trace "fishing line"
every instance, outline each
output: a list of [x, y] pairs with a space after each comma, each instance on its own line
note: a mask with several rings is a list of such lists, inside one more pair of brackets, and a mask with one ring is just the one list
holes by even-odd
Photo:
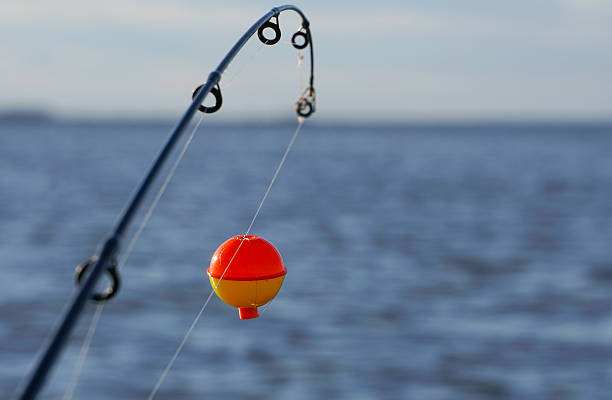
[[[224, 270], [217, 283], [213, 288], [184, 336], [176, 350], [160, 376], [156, 382], [151, 392], [146, 400], [153, 400], [161, 385], [181, 352], [192, 332], [210, 301], [217, 288], [220, 284], [242, 245], [245, 241], [241, 241]], [[291, 150], [300, 131], [304, 121], [304, 117], [298, 117], [298, 124], [276, 168], [264, 194], [250, 223], [244, 235], [245, 236], [249, 234], [270, 192], [270, 191], [276, 180], [280, 171], [284, 164], [288, 155]]]
[[292, 148], [299, 133], [304, 121], [304, 117], [299, 117], [298, 125], [277, 167], [269, 184], [253, 218], [245, 234], [248, 235], [255, 221], [259, 214], [264, 203], [268, 196], [273, 185], [276, 180], [281, 168], [284, 164], [288, 154]]
[[137, 231], [132, 238], [125, 252], [123, 257], [119, 263], [118, 269], [120, 270], [127, 261], [135, 245], [152, 215], [160, 200], [174, 175], [176, 170], [192, 141], [196, 132], [201, 124], [204, 114], [201, 115], [191, 132], [176, 160], [150, 206]]
[[101, 315], [104, 308], [104, 303], [97, 304], [97, 306], [82, 346], [72, 374], [70, 382], [64, 395], [62, 400], [70, 400], [72, 397], [77, 384], [85, 361], [88, 354], [89, 348], [99, 321]]
[[[224, 86], [224, 90], [231, 86], [235, 83], [236, 79], [246, 68], [255, 58], [261, 51], [265, 47], [261, 43], [257, 43], [257, 47], [255, 51], [251, 54], [248, 57], [239, 67], [235, 72], [229, 71], [224, 74], [229, 76], [228, 78], [223, 80]], [[304, 58], [303, 52], [299, 50], [298, 55], [298, 69], [302, 70], [303, 72], [300, 77], [301, 78], [298, 89], [300, 89], [300, 93], [305, 86], [306, 74], [307, 73], [302, 67], [302, 62]], [[293, 43], [289, 40], [282, 40], [278, 43], [289, 45], [293, 47]]]
[[225, 90], [229, 87], [234, 83], [236, 79], [253, 60], [261, 51], [265, 47], [262, 45], [257, 43], [257, 48], [255, 52], [249, 56], [249, 58], [240, 66], [238, 70], [237, 70], [229, 76], [227, 80], [225, 78], [223, 81]]
[[[203, 304], [170, 360], [155, 384], [154, 387], [147, 400], [152, 400], [155, 396], [173, 365], [178, 357], [191, 334], [209, 303], [215, 291], [220, 284], [238, 252], [245, 241], [241, 241], [225, 269]], [[279, 173], [285, 162], [287, 157], [293, 146], [302, 126], [304, 121], [304, 117], [298, 117], [298, 125], [291, 138], [279, 162], [251, 221], [244, 235], [245, 236], [249, 234], [277, 178]], [[252, 59], [263, 47], [260, 47], [257, 51], [251, 58]], [[298, 61], [298, 68], [301, 69], [302, 63]]]
[[[52, 336], [45, 347], [19, 395], [19, 400], [33, 400], [44, 387], [47, 379], [60, 358], [76, 326], [88, 300], [92, 298], [98, 301], [108, 300], [118, 292], [120, 285], [116, 257], [121, 255], [122, 244], [127, 232], [149, 197], [148, 193], [153, 190], [155, 183], [164, 173], [164, 167], [169, 161], [180, 141], [190, 128], [194, 114], [198, 111], [209, 114], [218, 111], [223, 103], [220, 84], [221, 77], [232, 61], [254, 35], [265, 45], [275, 45], [281, 38], [281, 31], [279, 27], [279, 14], [290, 11], [298, 14], [302, 21], [300, 26], [291, 37], [293, 47], [299, 50], [309, 47], [310, 58], [310, 77], [308, 86], [299, 96], [295, 105], [299, 123], [294, 136], [298, 133], [304, 118], [311, 116], [316, 110], [316, 96], [314, 88], [314, 52], [309, 21], [300, 9], [292, 5], [283, 5], [273, 8], [257, 20], [244, 32], [202, 84], [196, 87], [192, 94], [192, 101], [170, 134], [165, 143], [142, 179], [97, 253], [78, 266], [76, 270], [76, 281], [80, 286], [62, 316]], [[92, 323], [76, 366], [77, 373], [80, 373], [102, 311], [92, 317]], [[247, 231], [251, 230], [254, 223], [287, 155], [284, 154], [279, 165]], [[101, 293], [95, 293], [97, 283], [105, 272], [112, 279], [112, 285]], [[215, 106], [207, 106], [203, 104], [208, 93], [215, 97]], [[133, 247], [131, 243], [121, 259], [122, 266]], [[272, 29], [274, 37], [265, 36], [263, 31]], [[143, 229], [150, 215], [144, 217], [141, 223]], [[293, 137], [286, 151], [287, 154], [296, 138]], [[70, 386], [69, 390], [73, 393], [78, 382]], [[171, 173], [165, 178], [169, 181], [175, 168], [171, 168]], [[163, 193], [167, 185], [167, 181], [159, 190]], [[154, 200], [150, 207], [155, 208], [158, 200]], [[139, 237], [141, 232], [136, 231], [135, 238]], [[92, 271], [85, 273], [90, 266]], [[204, 309], [209, 301], [202, 305]], [[200, 312], [194, 323], [200, 318]]]
[[[175, 161], [142, 220], [137, 230], [132, 237], [116, 269], [121, 270], [127, 261], [143, 231], [149, 221], [161, 198], [165, 192], [178, 166], [182, 160], [194, 137], [196, 132], [200, 126], [203, 119], [204, 114], [201, 114]], [[106, 303], [100, 303], [96, 308], [95, 312], [90, 324], [87, 335], [83, 343], [68, 386], [64, 396], [62, 400], [71, 400], [79, 378], [101, 315]]]
[[[133, 236], [118, 264], [117, 270], [121, 270], [127, 261], [135, 245], [149, 221], [183, 157], [203, 119], [204, 114], [201, 114], [168, 174], [146, 213], [139, 227]], [[100, 303], [97, 307], [89, 328], [87, 336], [84, 341], [68, 387], [63, 400], [71, 400], [83, 367], [90, 346], [102, 312], [104, 308], [104, 303]], [[162, 373], [148, 399], [153, 398], [173, 365], [211, 299], [214, 293], [239, 250], [243, 242], [241, 242], [235, 252], [216, 285], [207, 298], [174, 354], [170, 361]], [[249, 234], [270, 192], [285, 161], [295, 142], [304, 120], [303, 116], [298, 118], [298, 125], [270, 181], [254, 215], [244, 235]], [[260, 44], [257, 49], [237, 72], [225, 83], [224, 87], [228, 87], [254, 58], [255, 58], [263, 48]], [[304, 71], [302, 67], [303, 55], [299, 51], [297, 70]], [[300, 86], [304, 88], [304, 77], [302, 72]]]
[[300, 81], [298, 89], [302, 92], [306, 86], [307, 74], [306, 70], [303, 67], [304, 56], [301, 50], [298, 54], [297, 70], [299, 77]]
[[[303, 50], [298, 50], [298, 55], [297, 68], [299, 77], [298, 88], [300, 94], [304, 89], [306, 87], [306, 83], [308, 78], [307, 71], [303, 68], [303, 64], [305, 57]], [[294, 46], [291, 40], [282, 40], [278, 43], [288, 45], [292, 47]], [[264, 46], [259, 45], [262, 47]]]

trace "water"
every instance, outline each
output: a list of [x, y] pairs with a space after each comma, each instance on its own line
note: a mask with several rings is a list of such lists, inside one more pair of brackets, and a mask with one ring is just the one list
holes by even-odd
[[[159, 399], [223, 398], [230, 399], [607, 399], [612, 388], [612, 126], [516, 126], [377, 128], [314, 127], [306, 125], [252, 231], [278, 246], [289, 272], [279, 295], [254, 321], [238, 321], [237, 311], [214, 298], [157, 395]], [[108, 230], [167, 135], [168, 125], [50, 124], [1, 124], [0, 143], [0, 392], [7, 398], [32, 366], [34, 356], [73, 290], [73, 266], [88, 258]], [[245, 231], [292, 131], [292, 127], [250, 128], [202, 127], [122, 273], [123, 289], [105, 308], [75, 394], [78, 399], [145, 399], [210, 291], [204, 271], [215, 248], [228, 237]], [[63, 396], [93, 309], [91, 305], [41, 398], [58, 399]]]

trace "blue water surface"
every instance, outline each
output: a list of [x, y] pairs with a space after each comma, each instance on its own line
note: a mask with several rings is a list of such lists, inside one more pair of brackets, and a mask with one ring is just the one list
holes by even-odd
[[[255, 320], [239, 321], [237, 311], [214, 297], [158, 393], [157, 399], [565, 399], [610, 399], [612, 383], [612, 127], [593, 125], [525, 125], [350, 127], [305, 125], [252, 231], [277, 245], [289, 272], [279, 295]], [[7, 399], [32, 367], [36, 354], [74, 290], [73, 267], [90, 256], [113, 225], [124, 204], [156, 154], [171, 127], [163, 124], [53, 123], [7, 123], [0, 125], [0, 396]], [[118, 296], [106, 304], [75, 393], [74, 399], [145, 399], [211, 290], [204, 272], [213, 252], [227, 238], [245, 231], [294, 127], [289, 125], [268, 127], [204, 126], [200, 129], [122, 273], [123, 287]], [[61, 399], [65, 391], [95, 306], [90, 304], [41, 398]]]

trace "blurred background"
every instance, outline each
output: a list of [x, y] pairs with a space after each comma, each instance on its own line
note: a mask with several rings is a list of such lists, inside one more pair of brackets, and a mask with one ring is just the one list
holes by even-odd
[[[311, 20], [315, 53], [316, 114], [307, 121], [252, 231], [276, 244], [289, 271], [282, 289], [256, 320], [239, 321], [236, 310], [213, 298], [157, 395], [160, 400], [222, 397], [228, 399], [607, 399], [612, 389], [612, 187], [612, 79], [612, 3], [601, 0], [516, 1], [508, 4], [473, 0], [462, 2], [321, 2], [296, 3]], [[187, 106], [194, 88], [201, 84], [245, 29], [276, 4], [261, 1], [212, 3], [188, 1], [7, 1], [0, 4], [0, 391], [8, 399], [31, 369], [40, 348], [74, 290], [73, 267], [90, 256], [112, 227], [125, 202]], [[306, 84], [309, 58], [298, 68], [298, 52], [287, 42], [301, 21], [289, 12], [280, 16], [283, 40], [274, 47], [251, 40], [221, 79], [224, 102], [221, 112], [207, 116], [122, 272], [123, 289], [104, 309], [74, 394], [75, 399], [146, 398], [211, 290], [205, 271], [218, 244], [246, 230], [295, 126], [294, 103]], [[90, 304], [41, 398], [61, 399], [66, 391], [95, 306]]]

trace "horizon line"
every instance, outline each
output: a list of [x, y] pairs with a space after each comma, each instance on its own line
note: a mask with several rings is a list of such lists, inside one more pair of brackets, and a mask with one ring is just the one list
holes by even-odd
[[[608, 117], [558, 116], [524, 117], [520, 118], [509, 116], [480, 116], [460, 117], [451, 116], [390, 118], [386, 117], [358, 120], [342, 116], [335, 118], [325, 117], [321, 119], [315, 116], [310, 123], [319, 127], [383, 127], [458, 126], [520, 126], [612, 126], [612, 115]], [[172, 125], [179, 119], [168, 116], [124, 115], [117, 116], [101, 115], [68, 116], [39, 109], [27, 109], [0, 109], [0, 124], [39, 124], [43, 123], [66, 124], [133, 125]], [[297, 120], [293, 117], [271, 118], [253, 118], [246, 117], [238, 119], [216, 119], [207, 123], [216, 126], [275, 126], [292, 124]]]

